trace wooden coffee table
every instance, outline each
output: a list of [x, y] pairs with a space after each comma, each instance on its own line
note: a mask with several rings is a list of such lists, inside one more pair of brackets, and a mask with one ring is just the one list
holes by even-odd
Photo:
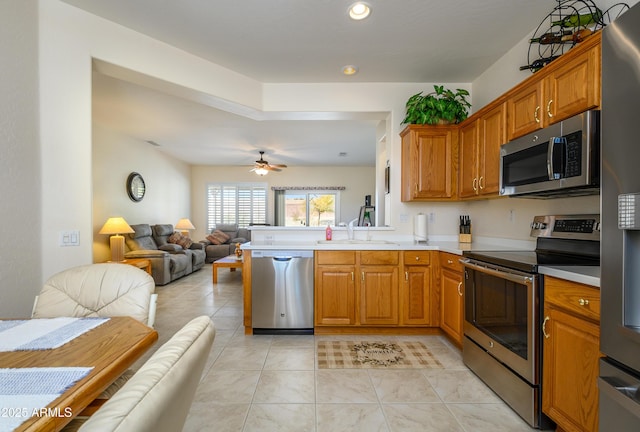
[[223, 267], [230, 268], [230, 271], [233, 272], [237, 269], [242, 269], [243, 265], [243, 259], [237, 259], [235, 255], [230, 255], [220, 259], [213, 262], [212, 273], [213, 271], [213, 284], [217, 283], [217, 271], [219, 267]]

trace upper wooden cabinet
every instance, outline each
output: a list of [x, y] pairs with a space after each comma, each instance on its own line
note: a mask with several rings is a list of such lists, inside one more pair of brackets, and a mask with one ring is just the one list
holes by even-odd
[[460, 198], [486, 197], [499, 194], [499, 156], [500, 146], [506, 142], [506, 119], [505, 104], [501, 101], [492, 104], [477, 114], [474, 119], [460, 126], [459, 143], [459, 189], [458, 194]]
[[402, 142], [402, 201], [414, 201], [445, 200], [456, 198], [457, 149], [458, 129], [456, 125], [451, 126], [409, 125], [401, 132]]
[[507, 139], [511, 140], [600, 105], [601, 61], [601, 33], [596, 33], [558, 59], [544, 67], [533, 76], [520, 84], [507, 94], [507, 112], [508, 124]]

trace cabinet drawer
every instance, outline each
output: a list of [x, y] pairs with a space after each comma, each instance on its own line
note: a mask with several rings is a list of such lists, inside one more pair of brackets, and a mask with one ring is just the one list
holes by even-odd
[[360, 251], [360, 265], [398, 265], [399, 261], [399, 252], [395, 251]]
[[595, 321], [600, 321], [600, 289], [591, 286], [570, 281], [559, 279], [553, 277], [545, 276], [544, 297], [545, 304], [552, 305], [566, 310], [575, 315]]
[[463, 272], [463, 266], [459, 261], [462, 257], [458, 255], [444, 252], [440, 252], [439, 255], [440, 264], [442, 268], [446, 268], [458, 272]]
[[404, 251], [403, 256], [404, 254], [404, 265], [428, 265], [430, 262], [430, 251]]
[[354, 265], [356, 261], [355, 257], [357, 252], [353, 251], [316, 251], [316, 264], [321, 265]]

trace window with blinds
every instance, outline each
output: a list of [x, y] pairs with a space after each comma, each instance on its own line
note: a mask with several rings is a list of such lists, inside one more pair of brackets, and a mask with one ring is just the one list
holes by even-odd
[[211, 231], [217, 224], [238, 224], [239, 227], [247, 227], [252, 224], [265, 224], [267, 211], [267, 183], [244, 183], [230, 184], [223, 183], [219, 184], [207, 184], [207, 231]]

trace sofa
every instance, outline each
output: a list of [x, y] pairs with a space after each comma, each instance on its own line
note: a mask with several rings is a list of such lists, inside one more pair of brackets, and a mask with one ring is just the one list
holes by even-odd
[[205, 240], [199, 242], [204, 245], [206, 255], [205, 259], [207, 263], [211, 263], [221, 258], [234, 254], [236, 243], [244, 243], [250, 241], [250, 230], [246, 228], [239, 228], [237, 224], [217, 224]]
[[168, 241], [170, 236], [174, 233], [172, 225], [160, 225], [138, 224], [130, 226], [135, 232], [125, 236], [126, 249], [125, 258], [145, 258], [151, 262], [152, 275], [156, 285], [165, 285], [179, 278], [190, 274], [204, 265], [204, 246], [200, 243], [193, 243], [186, 249], [182, 246]]

